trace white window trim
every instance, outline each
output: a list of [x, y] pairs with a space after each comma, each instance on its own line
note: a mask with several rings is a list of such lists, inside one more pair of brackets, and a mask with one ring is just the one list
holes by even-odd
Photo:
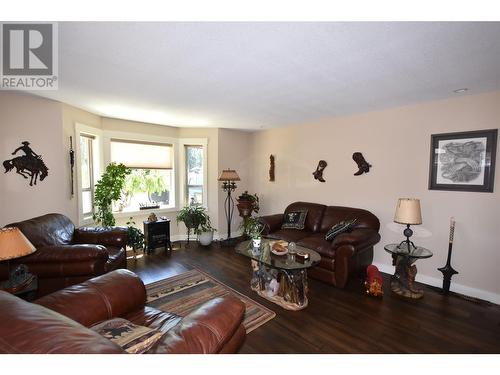
[[77, 195], [78, 215], [79, 226], [92, 224], [94, 219], [84, 219], [82, 211], [82, 192], [81, 183], [82, 179], [81, 162], [80, 137], [82, 134], [86, 135], [90, 135], [94, 137], [93, 148], [93, 174], [94, 182], [97, 182], [100, 178], [102, 172], [103, 160], [102, 145], [103, 133], [101, 129], [96, 128], [76, 122], [75, 123], [75, 147], [76, 159], [75, 159]]
[[104, 165], [108, 165], [111, 161], [110, 148], [111, 139], [121, 139], [130, 141], [145, 142], [154, 142], [158, 143], [171, 144], [173, 148], [173, 155], [174, 159], [173, 166], [174, 179], [173, 186], [173, 195], [175, 198], [175, 203], [173, 207], [158, 209], [121, 212], [113, 212], [113, 216], [116, 218], [122, 218], [154, 212], [158, 214], [178, 211], [180, 199], [179, 191], [179, 187], [181, 179], [177, 177], [179, 166], [179, 139], [170, 137], [124, 132], [103, 130], [103, 147]]
[[182, 167], [179, 175], [180, 187], [180, 195], [182, 199], [183, 206], [188, 205], [186, 194], [187, 179], [186, 170], [187, 165], [186, 164], [185, 146], [203, 146], [203, 171], [204, 175], [203, 182], [203, 205], [208, 211], [208, 157], [207, 159], [208, 151], [208, 138], [179, 138], [179, 144], [180, 164]]

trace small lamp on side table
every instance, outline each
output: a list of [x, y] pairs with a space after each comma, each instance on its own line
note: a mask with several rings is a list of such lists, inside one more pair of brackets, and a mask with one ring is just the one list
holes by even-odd
[[[13, 277], [10, 270], [10, 259], [13, 259], [28, 255], [36, 251], [35, 247], [31, 243], [18, 228], [14, 227], [10, 228], [0, 228], [0, 261], [6, 260], [8, 263], [8, 271], [9, 279], [6, 281], [0, 282], [0, 289], [13, 293], [23, 288], [31, 283], [35, 276], [29, 273], [24, 273], [20, 279]], [[25, 269], [26, 265], [21, 267]]]
[[417, 225], [422, 224], [422, 220], [421, 213], [420, 203], [419, 199], [411, 198], [399, 198], [396, 208], [394, 219], [394, 222], [407, 225], [403, 233], [407, 240], [402, 241], [399, 246], [401, 246], [405, 242], [409, 253], [411, 250], [411, 245], [414, 249], [416, 248], [414, 244], [410, 239], [414, 232], [410, 229], [410, 225]]

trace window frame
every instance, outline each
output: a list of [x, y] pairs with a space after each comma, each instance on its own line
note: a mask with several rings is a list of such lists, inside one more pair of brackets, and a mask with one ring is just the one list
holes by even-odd
[[[93, 203], [93, 194], [95, 187], [95, 183], [100, 178], [101, 172], [101, 168], [103, 164], [102, 153], [102, 130], [79, 123], [75, 123], [75, 153], [76, 158], [75, 162], [76, 174], [76, 185], [79, 226], [93, 224], [93, 217], [87, 213], [83, 213], [83, 192], [90, 190], [92, 195], [92, 208], [94, 208]], [[91, 159], [91, 189], [82, 189], [82, 177], [81, 158], [80, 137], [83, 136], [92, 138]]]
[[[184, 151], [180, 153], [180, 161], [183, 167], [182, 172], [180, 176], [182, 182], [181, 185], [182, 189], [181, 193], [183, 205], [189, 205], [188, 189], [187, 178], [187, 169], [186, 146], [198, 146], [203, 148], [203, 201], [202, 206], [208, 209], [208, 156], [208, 138], [179, 138], [179, 149]], [[198, 185], [191, 185], [194, 186], [200, 186]]]

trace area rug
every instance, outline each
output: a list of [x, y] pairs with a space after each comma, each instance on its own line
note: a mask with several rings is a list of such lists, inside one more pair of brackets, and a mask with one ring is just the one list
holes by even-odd
[[184, 273], [146, 285], [147, 295], [147, 305], [164, 311], [173, 313], [184, 317], [204, 303], [214, 298], [230, 295], [234, 295], [242, 301], [246, 307], [243, 324], [247, 333], [249, 333], [275, 317], [276, 314], [272, 311], [215, 279], [198, 269], [194, 269]]

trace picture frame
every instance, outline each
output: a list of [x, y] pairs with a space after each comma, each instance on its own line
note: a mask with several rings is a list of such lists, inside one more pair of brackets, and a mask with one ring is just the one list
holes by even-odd
[[498, 129], [436, 134], [431, 135], [429, 178], [429, 190], [442, 190], [476, 192], [493, 192]]

